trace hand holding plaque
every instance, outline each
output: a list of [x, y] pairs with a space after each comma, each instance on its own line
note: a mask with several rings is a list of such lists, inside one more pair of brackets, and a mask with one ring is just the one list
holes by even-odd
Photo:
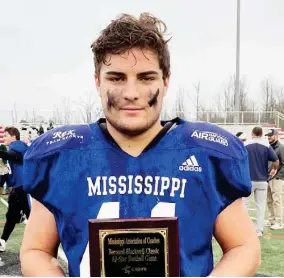
[[91, 276], [98, 276], [107, 277], [111, 276], [122, 277], [146, 277], [144, 276], [158, 277], [179, 276], [179, 253], [178, 222], [176, 217], [171, 218], [149, 218], [127, 219], [104, 219], [90, 220], [89, 223], [90, 264]]

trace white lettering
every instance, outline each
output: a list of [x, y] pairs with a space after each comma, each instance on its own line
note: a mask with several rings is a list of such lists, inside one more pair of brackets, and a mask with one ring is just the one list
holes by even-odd
[[143, 190], [142, 186], [143, 178], [141, 175], [139, 175], [135, 177], [135, 186], [134, 190], [135, 194], [141, 194], [142, 192], [142, 188]]
[[182, 179], [182, 188], [180, 196], [180, 198], [184, 198], [185, 196], [184, 191], [185, 193], [185, 187], [187, 180], [186, 179]]
[[110, 176], [109, 179], [109, 184], [110, 190], [109, 188], [109, 193], [113, 195], [114, 193], [115, 195], [117, 190], [116, 181], [116, 177], [114, 176]]
[[120, 176], [118, 180], [119, 187], [118, 192], [118, 193], [123, 195], [124, 194], [126, 193], [126, 183], [125, 183], [127, 179], [126, 176]]
[[152, 193], [152, 189], [153, 177], [151, 176], [146, 176], [145, 179], [145, 186], [144, 193], [148, 195]]
[[157, 197], [158, 193], [158, 188], [160, 177], [159, 176], [155, 176], [155, 187], [153, 195], [156, 195]]
[[133, 177], [131, 174], [129, 177], [128, 175], [129, 181], [128, 194], [132, 194], [133, 193], [132, 188]]
[[180, 186], [180, 179], [176, 178], [172, 178], [172, 187], [171, 191], [170, 196], [173, 197], [175, 196], [175, 192], [179, 190]]
[[95, 186], [93, 183], [90, 177], [87, 177], [88, 184], [89, 190], [88, 196], [99, 195], [101, 195], [100, 185], [100, 181], [101, 177], [100, 176], [96, 178]]
[[169, 189], [170, 183], [170, 179], [167, 177], [162, 177], [161, 180], [161, 185], [160, 196], [164, 196], [164, 191], [168, 189]]
[[103, 195], [107, 195], [107, 188], [106, 190], [107, 186], [107, 177], [105, 176], [102, 177], [103, 183]]

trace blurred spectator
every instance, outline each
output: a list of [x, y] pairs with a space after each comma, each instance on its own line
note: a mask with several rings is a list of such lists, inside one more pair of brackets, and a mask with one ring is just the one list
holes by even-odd
[[53, 123], [54, 122], [50, 122], [49, 127], [47, 127], [47, 130], [50, 130], [54, 128]]
[[269, 182], [267, 194], [267, 202], [269, 219], [268, 220], [268, 224], [272, 230], [283, 229], [282, 218], [282, 201], [281, 194], [282, 188], [284, 181], [284, 145], [279, 142], [278, 137], [278, 131], [275, 129], [271, 129], [266, 135], [271, 146], [277, 154], [279, 161], [279, 165], [277, 173]]
[[[0, 194], [2, 195], [3, 193], [5, 182], [7, 186], [7, 183], [8, 179], [9, 169], [7, 162], [7, 160], [4, 160], [0, 158]], [[5, 145], [1, 144], [0, 147], [0, 151], [7, 151], [7, 149]]]
[[248, 139], [247, 138], [244, 132], [237, 132], [235, 136], [239, 138], [239, 139], [244, 142]]
[[[250, 198], [254, 193], [254, 197], [256, 204], [256, 231], [259, 237], [263, 235], [264, 225], [265, 212], [267, 193], [268, 181], [269, 177], [273, 177], [276, 173], [279, 162], [278, 158], [267, 140], [262, 140], [263, 132], [261, 127], [255, 127], [252, 131], [252, 139], [245, 142], [245, 145], [248, 152], [249, 160], [250, 173], [252, 184], [252, 193], [250, 197], [243, 199], [248, 210], [250, 206]], [[270, 160], [272, 163], [272, 169], [268, 173], [268, 163]]]
[[11, 170], [9, 174], [8, 182], [8, 186], [13, 188], [9, 195], [8, 204], [8, 210], [6, 216], [6, 223], [5, 223], [0, 241], [0, 251], [5, 251], [6, 247], [6, 242], [10, 236], [14, 229], [16, 224], [20, 222], [22, 216], [21, 211], [23, 211], [28, 219], [30, 212], [30, 207], [28, 197], [24, 191], [22, 186], [23, 184], [23, 159], [24, 155], [28, 148], [28, 147], [24, 142], [20, 141], [20, 133], [18, 129], [14, 127], [8, 127], [4, 129], [4, 144], [9, 147], [9, 151], [0, 151], [0, 159], [8, 160]]
[[43, 134], [44, 132], [44, 130], [41, 124], [38, 131], [38, 134], [39, 136]]

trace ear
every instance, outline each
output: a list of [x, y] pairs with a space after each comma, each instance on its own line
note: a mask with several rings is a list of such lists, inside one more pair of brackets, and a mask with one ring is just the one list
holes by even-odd
[[164, 87], [164, 91], [163, 95], [165, 96], [167, 92], [169, 85], [170, 78], [170, 74], [169, 73], [168, 78], [167, 76], [164, 80], [164, 85], [165, 89]]
[[100, 93], [100, 79], [98, 74], [96, 73], [94, 73], [94, 76], [97, 92], [98, 90], [99, 96], [101, 96]]

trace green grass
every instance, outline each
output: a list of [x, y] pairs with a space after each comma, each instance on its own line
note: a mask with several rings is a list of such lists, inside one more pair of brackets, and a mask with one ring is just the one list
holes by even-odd
[[[7, 242], [7, 247], [11, 252], [15, 252], [15, 253], [19, 252], [19, 248], [20, 248], [25, 226], [24, 224], [17, 224], [15, 229], [11, 235]], [[0, 222], [1, 222], [0, 226], [1, 230], [1, 235], [6, 219], [5, 214], [6, 216], [7, 209], [1, 202], [0, 205]]]
[[[5, 265], [0, 267], [0, 276], [4, 275], [15, 276], [21, 276], [20, 262], [19, 258], [19, 254], [24, 232], [26, 225], [24, 224], [17, 224], [13, 232], [7, 242], [6, 247], [6, 251], [1, 253], [0, 252], [0, 256]], [[4, 204], [0, 202], [0, 231], [2, 235], [3, 228], [6, 218], [5, 216], [7, 211], [7, 207]], [[67, 275], [68, 275], [68, 271], [66, 263], [59, 258], [59, 262]], [[8, 197], [6, 196], [1, 196], [7, 201]]]
[[[17, 276], [21, 275], [20, 265], [19, 254], [21, 244], [25, 227], [25, 225], [23, 224], [17, 224], [13, 232], [7, 242], [6, 248], [5, 252], [0, 253], [1, 258], [4, 265], [0, 267], [0, 276], [4, 275]], [[7, 211], [7, 207], [0, 203], [0, 223], [1, 235], [3, 230], [4, 224], [6, 220], [5, 215]]]
[[[264, 236], [259, 238], [261, 246], [262, 263], [260, 267], [256, 273], [261, 274], [267, 276], [273, 276], [284, 277], [284, 229], [278, 230], [272, 230], [266, 227], [265, 226]], [[222, 251], [219, 246], [217, 242], [213, 239], [214, 260], [215, 264], [219, 261], [222, 256]], [[250, 210], [249, 215], [254, 218], [256, 217], [256, 210]], [[255, 204], [254, 200], [251, 200], [251, 209], [255, 209]], [[273, 236], [276, 237], [280, 235], [281, 239], [277, 238], [273, 238]], [[284, 200], [284, 194], [282, 191], [282, 200]], [[267, 208], [266, 210], [266, 220], [267, 218]]]

